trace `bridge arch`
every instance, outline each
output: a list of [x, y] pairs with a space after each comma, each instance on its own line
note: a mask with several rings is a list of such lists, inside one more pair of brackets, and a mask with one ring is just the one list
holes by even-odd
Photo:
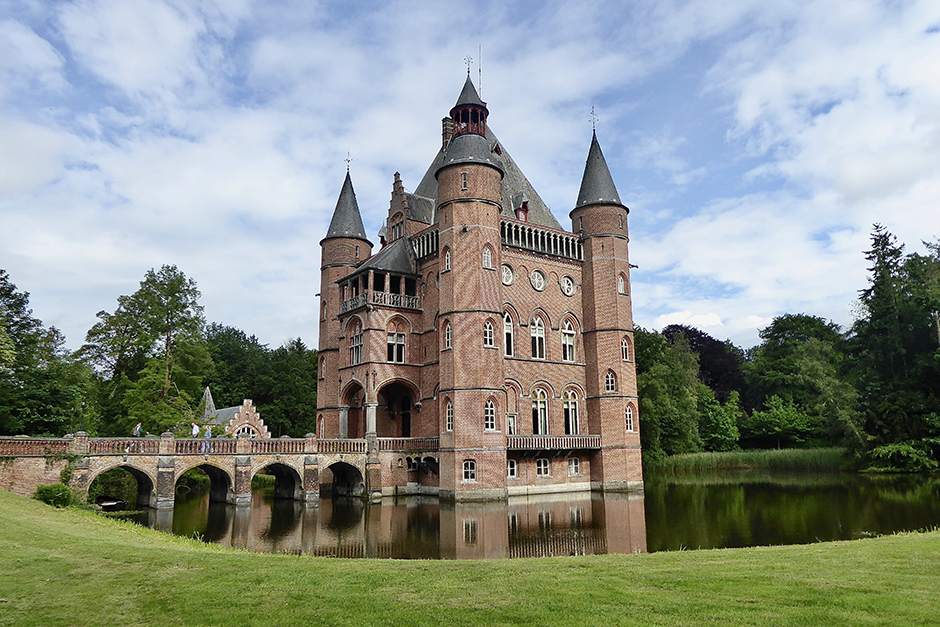
[[137, 483], [136, 506], [155, 507], [156, 487], [156, 477], [146, 469], [132, 463], [118, 459], [108, 463], [102, 463], [89, 474], [85, 483], [83, 492], [86, 499], [89, 490], [95, 480], [106, 472], [117, 469], [125, 470], [133, 476]]
[[301, 474], [294, 468], [289, 465], [279, 462], [275, 462], [255, 469], [252, 473], [251, 478], [263, 471], [267, 471], [275, 477], [274, 494], [274, 499], [283, 499], [304, 500], [305, 494]]
[[177, 467], [174, 479], [174, 494], [176, 485], [182, 475], [189, 470], [197, 468], [203, 471], [210, 478], [210, 485], [209, 496], [210, 502], [226, 502], [230, 500], [229, 495], [233, 493], [234, 483], [234, 479], [230, 471], [206, 461], [199, 460], [194, 462]]
[[332, 496], [344, 496], [361, 497], [365, 492], [365, 484], [362, 472], [355, 466], [344, 461], [339, 461], [332, 464], [327, 467], [326, 479], [329, 480], [330, 490]]

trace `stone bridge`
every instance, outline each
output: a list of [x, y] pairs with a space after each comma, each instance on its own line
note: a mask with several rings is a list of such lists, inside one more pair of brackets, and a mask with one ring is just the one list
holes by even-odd
[[113, 468], [124, 468], [136, 478], [138, 487], [137, 505], [161, 509], [174, 507], [176, 483], [183, 473], [194, 468], [202, 469], [211, 480], [210, 500], [250, 505], [252, 477], [263, 469], [275, 476], [275, 496], [313, 503], [318, 502], [321, 486], [320, 468], [332, 493], [358, 496], [370, 494], [369, 484], [377, 479], [365, 439], [319, 440], [311, 434], [304, 438], [255, 439], [247, 438], [177, 439], [171, 433], [141, 438], [90, 438], [82, 431], [69, 438], [0, 437], [0, 488], [26, 496], [33, 496], [39, 485], [57, 483], [65, 479], [78, 494], [87, 496], [88, 489], [96, 477]]

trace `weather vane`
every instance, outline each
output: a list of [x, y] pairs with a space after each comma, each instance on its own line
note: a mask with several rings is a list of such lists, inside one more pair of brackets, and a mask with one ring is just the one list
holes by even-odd
[[352, 160], [350, 157], [350, 154], [348, 150], [347, 153], [347, 157], [344, 161], [346, 162], [347, 166], [347, 173], [349, 173], [350, 169], [350, 164]]
[[596, 122], [598, 118], [595, 113], [595, 109], [593, 105], [592, 104], [591, 112], [592, 130], [596, 132]]
[[468, 77], [469, 76], [471, 71], [471, 65], [473, 60], [471, 56], [469, 56], [469, 55], [465, 57], [464, 61], [467, 66]]

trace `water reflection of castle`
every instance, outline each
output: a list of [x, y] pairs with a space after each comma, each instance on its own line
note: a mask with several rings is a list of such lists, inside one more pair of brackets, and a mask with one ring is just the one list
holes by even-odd
[[[349, 558], [397, 558], [446, 559], [513, 558], [646, 552], [645, 508], [642, 494], [601, 495], [584, 493], [567, 497], [510, 499], [509, 504], [489, 502], [457, 503], [417, 497], [371, 504], [355, 499], [323, 499], [318, 508], [305, 508], [302, 504], [284, 500], [267, 501], [256, 496], [250, 508], [207, 503], [197, 517], [206, 521], [205, 530], [199, 532], [209, 541], [261, 552], [280, 552]], [[155, 511], [152, 516], [162, 515], [164, 520], [150, 522], [169, 531], [172, 526], [172, 512]], [[192, 534], [177, 524], [176, 533]]]

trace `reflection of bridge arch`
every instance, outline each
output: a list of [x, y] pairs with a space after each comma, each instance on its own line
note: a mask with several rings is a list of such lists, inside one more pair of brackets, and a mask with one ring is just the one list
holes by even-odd
[[96, 479], [106, 472], [119, 468], [127, 471], [133, 476], [137, 483], [137, 506], [153, 507], [152, 500], [156, 493], [155, 491], [156, 479], [149, 473], [145, 470], [125, 461], [119, 459], [110, 464], [103, 464], [92, 474], [90, 474], [85, 484], [84, 493], [86, 499], [88, 490]]
[[252, 473], [251, 477], [260, 472], [266, 470], [275, 477], [274, 496], [277, 499], [283, 499], [304, 500], [303, 480], [299, 472], [290, 466], [279, 462], [276, 462], [271, 464], [258, 468]]
[[200, 460], [193, 463], [187, 464], [177, 467], [174, 479], [174, 493], [175, 491], [175, 483], [186, 471], [196, 468], [201, 470], [210, 478], [210, 484], [209, 497], [211, 502], [227, 502], [229, 499], [229, 493], [233, 491], [234, 481], [230, 473], [226, 470], [220, 467], [204, 461]]

